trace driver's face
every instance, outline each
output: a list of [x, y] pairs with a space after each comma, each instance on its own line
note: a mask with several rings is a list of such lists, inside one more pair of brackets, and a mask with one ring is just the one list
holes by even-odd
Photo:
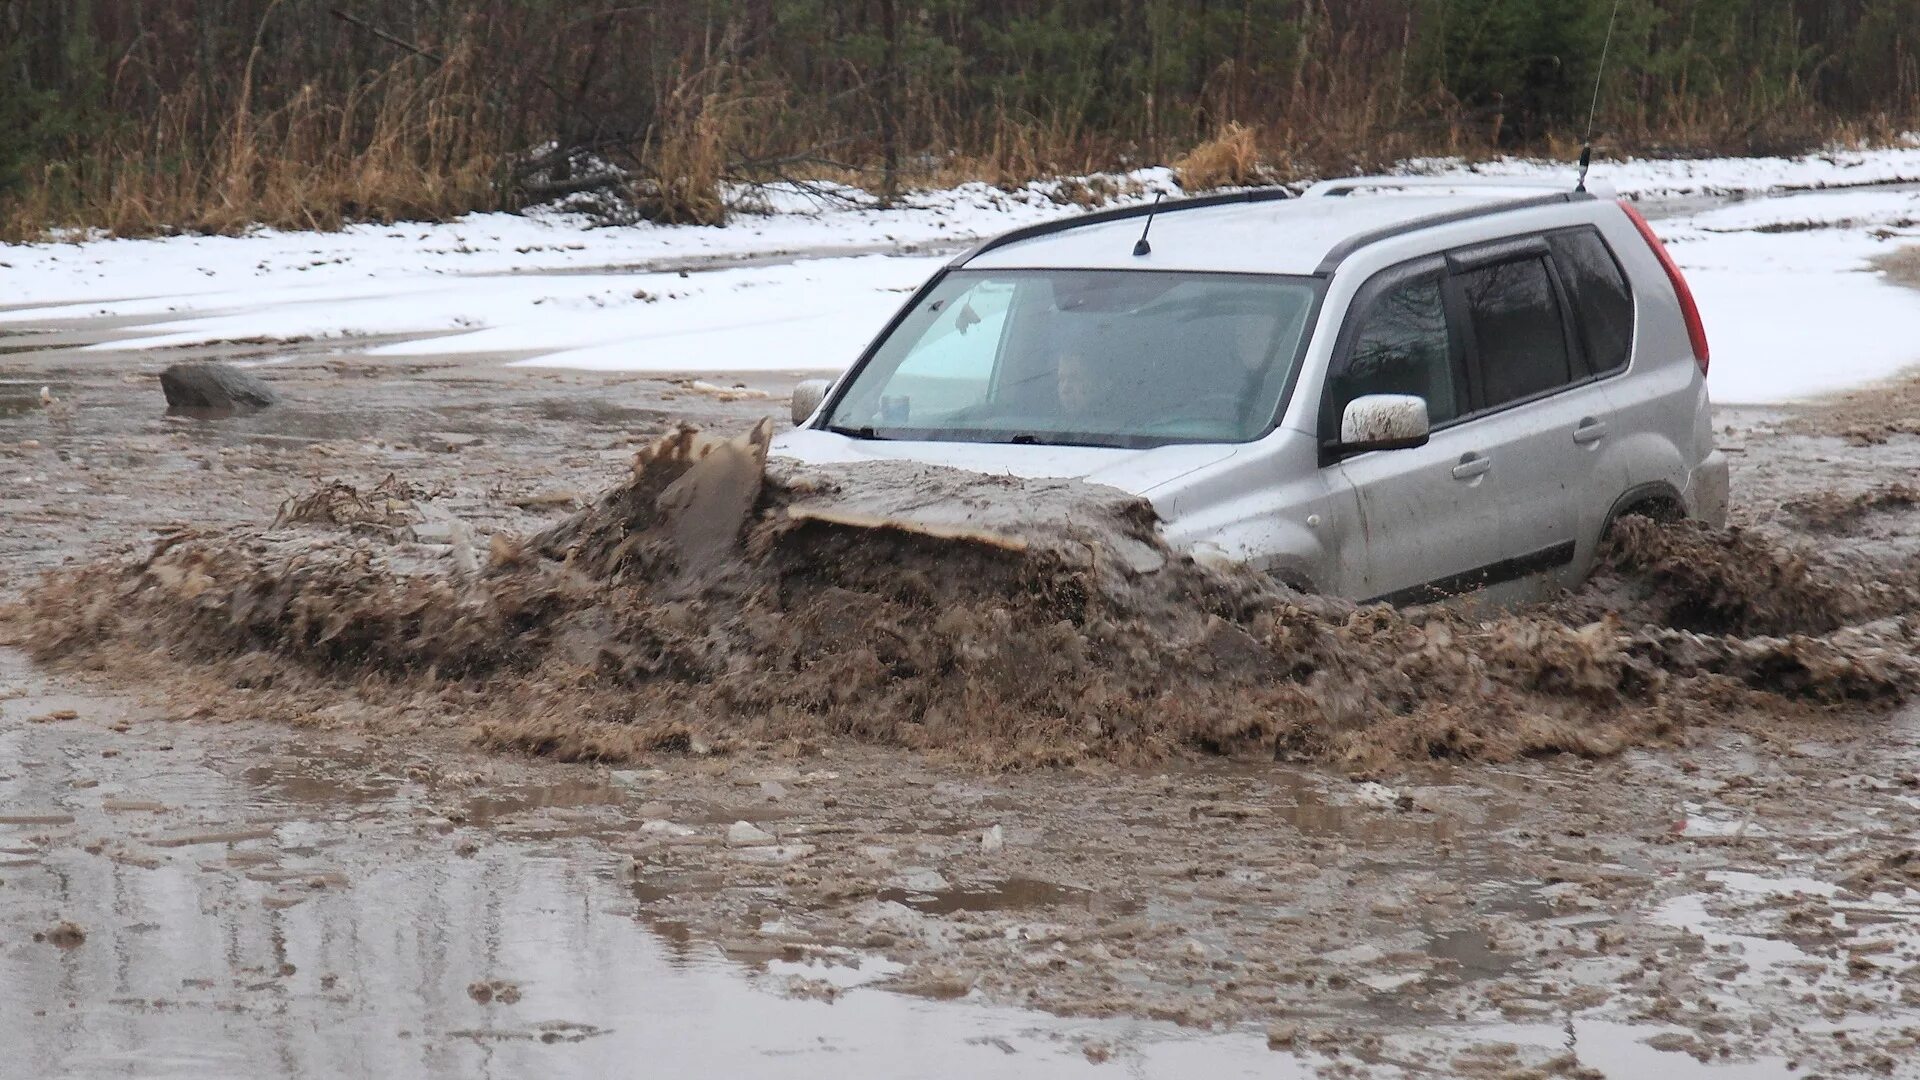
[[1093, 410], [1098, 398], [1097, 376], [1094, 367], [1083, 354], [1069, 353], [1062, 356], [1057, 363], [1056, 378], [1057, 395], [1062, 409], [1071, 414], [1086, 414]]

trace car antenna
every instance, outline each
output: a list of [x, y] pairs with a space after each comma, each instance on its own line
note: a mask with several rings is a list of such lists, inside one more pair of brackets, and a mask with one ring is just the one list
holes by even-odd
[[1164, 196], [1164, 192], [1158, 192], [1148, 214], [1143, 230], [1132, 251], [1133, 256], [1138, 257], [1150, 254], [1152, 250], [1148, 237], [1154, 218], [1161, 200]]
[[1579, 158], [1579, 173], [1574, 191], [1581, 193], [1587, 192], [1586, 184], [1592, 158], [1592, 140], [1599, 97], [1602, 88], [1610, 46], [1620, 5], [1620, 0], [1614, 0], [1595, 78], [1595, 84], [1585, 136]]

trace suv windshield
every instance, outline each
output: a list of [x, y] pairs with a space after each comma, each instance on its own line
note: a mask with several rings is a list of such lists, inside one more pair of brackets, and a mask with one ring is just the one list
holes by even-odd
[[1142, 447], [1181, 442], [1248, 441], [1270, 430], [1297, 365], [1319, 289], [1318, 279], [1264, 275], [1094, 270], [960, 271], [949, 273], [905, 315], [856, 375], [824, 420], [829, 429], [861, 437]]

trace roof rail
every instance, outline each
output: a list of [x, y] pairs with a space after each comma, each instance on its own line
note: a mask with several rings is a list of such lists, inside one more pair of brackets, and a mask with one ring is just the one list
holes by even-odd
[[1007, 245], [1080, 227], [1147, 216], [1154, 213], [1161, 215], [1218, 206], [1285, 200], [1295, 197], [1289, 189], [1276, 187], [1244, 190], [1220, 194], [1160, 201], [1157, 205], [1146, 202], [1074, 215], [1019, 228], [989, 239], [953, 259], [948, 268], [958, 268], [982, 254]]
[[[1493, 189], [1560, 191], [1573, 190], [1573, 185], [1558, 177], [1506, 177], [1474, 175], [1467, 176], [1363, 176], [1340, 178], [1318, 182], [1304, 191], [1301, 197], [1338, 197], [1369, 190], [1390, 191], [1419, 191], [1425, 189], [1445, 189], [1460, 190]], [[1590, 186], [1596, 195], [1610, 197], [1616, 193], [1603, 181], [1594, 181]]]
[[1449, 212], [1416, 218], [1350, 236], [1331, 248], [1314, 272], [1318, 275], [1330, 275], [1347, 258], [1363, 247], [1408, 233], [1518, 210], [1588, 201], [1596, 197], [1592, 192], [1562, 191], [1537, 197], [1487, 203]]

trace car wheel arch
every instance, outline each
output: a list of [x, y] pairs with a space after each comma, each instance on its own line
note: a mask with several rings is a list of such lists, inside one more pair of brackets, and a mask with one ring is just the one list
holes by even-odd
[[1648, 517], [1657, 522], [1670, 523], [1685, 519], [1688, 513], [1684, 498], [1677, 488], [1663, 480], [1634, 486], [1617, 498], [1604, 521], [1602, 538], [1611, 533], [1614, 525], [1621, 517], [1636, 514]]
[[1313, 578], [1302, 568], [1296, 565], [1278, 564], [1267, 568], [1266, 573], [1269, 578], [1283, 587], [1305, 595], [1319, 595], [1322, 591], [1316, 584]]

